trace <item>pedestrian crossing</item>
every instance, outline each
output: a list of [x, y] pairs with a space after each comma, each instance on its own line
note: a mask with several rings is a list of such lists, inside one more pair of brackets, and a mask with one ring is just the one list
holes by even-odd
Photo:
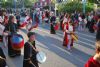
[[[79, 39], [78, 42], [73, 43], [75, 44], [74, 47], [76, 49], [82, 52], [84, 52], [85, 57], [83, 57], [79, 51], [80, 55], [79, 53], [80, 57], [82, 56], [82, 58], [81, 59], [85, 58], [83, 59], [85, 59], [84, 62], [85, 63], [90, 56], [94, 55], [95, 49], [95, 34], [96, 33], [92, 34], [88, 32], [83, 32], [79, 31], [81, 32], [77, 31], [76, 30], [76, 34], [77, 34]], [[62, 47], [63, 39], [63, 35], [62, 31], [56, 31], [58, 32], [54, 35], [49, 33], [51, 32], [47, 29], [41, 27], [37, 29], [39, 30], [38, 31], [44, 32], [45, 33], [49, 35], [47, 36], [53, 37], [51, 38], [57, 39], [61, 41], [61, 42], [60, 44], [57, 40], [58, 43], [53, 42], [56, 43], [53, 45], [61, 45]], [[81, 67], [85, 64], [83, 64], [80, 65]], [[78, 64], [75, 66], [79, 67]], [[54, 39], [53, 41], [55, 41]]]

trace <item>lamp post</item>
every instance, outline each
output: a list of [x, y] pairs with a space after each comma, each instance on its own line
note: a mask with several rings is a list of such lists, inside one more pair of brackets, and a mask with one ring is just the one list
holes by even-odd
[[82, 0], [83, 6], [83, 12], [85, 15], [85, 12], [86, 0]]
[[4, 0], [4, 6], [6, 4], [7, 0]]
[[22, 0], [22, 7], [24, 11], [24, 0]]
[[14, 0], [14, 7], [16, 13], [16, 4], [17, 0]]
[[58, 4], [56, 0], [55, 1], [55, 17], [57, 13], [57, 11], [58, 7], [57, 9]]
[[49, 11], [51, 11], [51, 0], [49, 0]]

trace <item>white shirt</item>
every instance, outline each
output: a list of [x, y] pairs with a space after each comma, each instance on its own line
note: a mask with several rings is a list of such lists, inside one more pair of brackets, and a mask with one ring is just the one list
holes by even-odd
[[4, 19], [1, 15], [0, 17], [0, 21], [1, 23], [5, 20]]
[[[73, 31], [73, 26], [69, 24], [68, 28], [69, 26], [68, 31], [71, 32]], [[71, 35], [68, 35], [68, 39], [72, 39]]]
[[[65, 29], [64, 35], [66, 32], [69, 33], [73, 31], [73, 26], [69, 24], [68, 26], [68, 30], [66, 29], [66, 25], [64, 25], [64, 31]], [[70, 37], [72, 36], [68, 34], [67, 37], [68, 35], [68, 39], [73, 39]]]
[[68, 21], [67, 18], [64, 17], [63, 23], [67, 22]]

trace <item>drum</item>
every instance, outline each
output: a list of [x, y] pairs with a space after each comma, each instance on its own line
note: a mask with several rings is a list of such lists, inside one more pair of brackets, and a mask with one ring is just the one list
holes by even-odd
[[78, 36], [77, 35], [73, 33], [72, 35], [71, 33], [71, 37], [76, 41], [78, 41]]
[[11, 45], [14, 50], [21, 50], [19, 49], [23, 48], [24, 44], [24, 40], [22, 36], [19, 34], [14, 34], [11, 38]]
[[21, 17], [23, 18], [20, 18], [20, 27], [23, 27], [27, 25], [27, 22], [25, 22], [25, 17]]
[[[38, 27], [38, 23], [36, 23], [36, 24], [32, 26], [30, 25], [29, 24], [28, 29], [30, 32], [33, 28], [37, 28]], [[30, 27], [29, 28], [29, 26], [30, 26]]]
[[41, 51], [42, 52], [38, 52], [36, 56], [38, 62], [40, 63], [44, 63], [46, 60], [46, 54], [45, 53]]
[[55, 30], [59, 30], [59, 24], [56, 23], [54, 27]]

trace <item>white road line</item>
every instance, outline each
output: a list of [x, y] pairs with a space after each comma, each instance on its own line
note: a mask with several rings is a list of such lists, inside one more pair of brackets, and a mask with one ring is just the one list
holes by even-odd
[[82, 43], [90, 46], [94, 48], [95, 48], [94, 44], [87, 43], [83, 41], [79, 40], [78, 39], [78, 43]]
[[[78, 42], [88, 45], [94, 48], [95, 48], [92, 44], [84, 42], [85, 41], [78, 40]], [[37, 30], [41, 31], [50, 35], [50, 32], [49, 34], [46, 30], [42, 29], [44, 30], [37, 29]], [[92, 41], [90, 42], [94, 43], [94, 41]], [[86, 40], [88, 39], [82, 38]], [[61, 39], [63, 38], [58, 37]], [[89, 41], [91, 40], [87, 40]], [[53, 34], [51, 34], [51, 35], [52, 35]], [[53, 35], [53, 37], [54, 37], [54, 36]]]
[[80, 40], [80, 38], [84, 40], [88, 41], [92, 43], [95, 43], [93, 41], [87, 38], [84, 38], [80, 36], [78, 36], [79, 38]]
[[84, 36], [92, 38], [96, 38], [97, 37], [85, 34], [78, 32], [76, 32], [77, 34], [84, 35]]

